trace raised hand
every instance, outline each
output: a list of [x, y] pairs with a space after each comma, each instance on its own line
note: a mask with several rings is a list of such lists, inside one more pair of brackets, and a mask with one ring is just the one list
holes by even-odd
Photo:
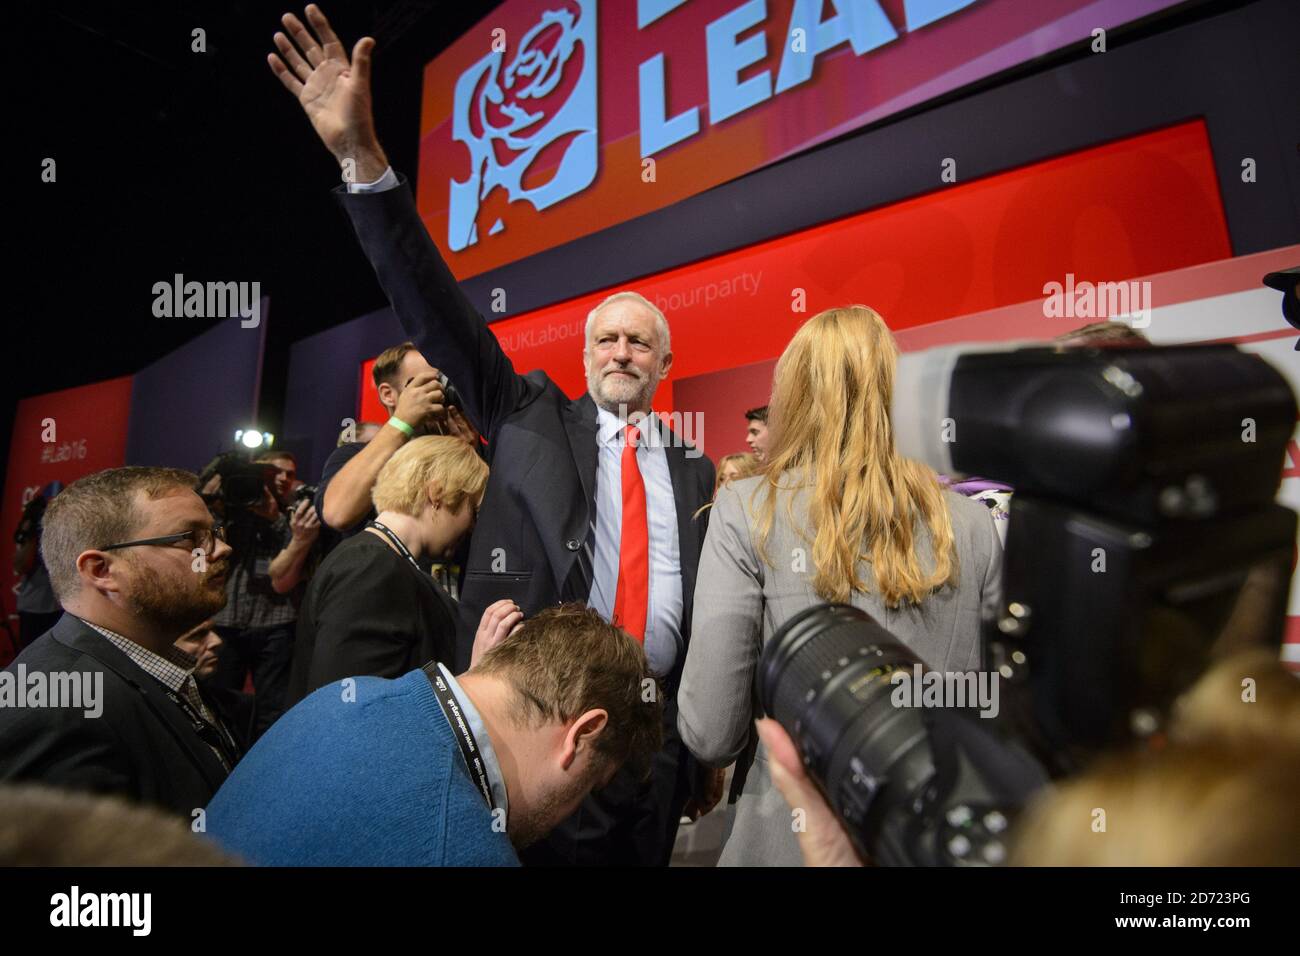
[[456, 406], [447, 406], [446, 434], [462, 439], [477, 451], [480, 445], [480, 434]]
[[520, 626], [524, 617], [523, 613], [512, 600], [504, 599], [492, 604], [485, 610], [477, 630], [472, 650], [471, 667], [477, 664], [484, 654], [500, 643]]
[[306, 543], [310, 543], [318, 537], [320, 530], [320, 523], [319, 518], [311, 502], [305, 500], [300, 502], [290, 517], [290, 527], [292, 536]]
[[355, 44], [350, 62], [346, 51], [319, 7], [311, 3], [304, 11], [315, 35], [292, 13], [283, 14], [282, 21], [289, 35], [277, 31], [273, 39], [279, 53], [268, 54], [269, 66], [281, 82], [298, 100], [321, 140], [339, 162], [345, 178], [360, 182], [372, 182], [382, 175], [388, 164], [374, 130], [371, 95], [371, 61], [375, 40], [365, 36]]

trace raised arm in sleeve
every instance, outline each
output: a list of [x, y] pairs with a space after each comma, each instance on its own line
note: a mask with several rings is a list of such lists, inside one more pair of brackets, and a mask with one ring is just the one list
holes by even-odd
[[420, 218], [407, 182], [402, 178], [399, 187], [372, 192], [350, 193], [342, 187], [335, 191], [406, 334], [429, 363], [445, 373], [460, 393], [469, 419], [490, 442], [501, 420], [524, 402], [529, 384], [514, 368], [484, 320], [463, 293]]
[[753, 544], [743, 504], [736, 491], [722, 488], [711, 513], [701, 556], [693, 608], [692, 635], [678, 696], [678, 729], [687, 748], [703, 763], [720, 768], [734, 761], [744, 749], [753, 719], [752, 692], [761, 646], [763, 572]]

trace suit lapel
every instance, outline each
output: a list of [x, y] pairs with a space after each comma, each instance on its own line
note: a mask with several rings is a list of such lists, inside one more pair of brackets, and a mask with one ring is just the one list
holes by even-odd
[[697, 512], [709, 499], [702, 497], [698, 477], [686, 456], [688, 449], [682, 441], [675, 440], [668, 427], [660, 422], [661, 435], [666, 445], [665, 449], [673, 490], [678, 529], [679, 557], [682, 571], [683, 605], [682, 637], [689, 643], [693, 614], [693, 598], [699, 560], [707, 518], [703, 515], [697, 517]]
[[692, 517], [702, 503], [692, 503], [696, 496], [691, 493], [692, 478], [687, 467], [684, 448], [670, 442], [665, 449], [673, 490], [677, 517], [680, 558], [684, 570], [693, 578], [698, 559], [698, 550], [695, 539], [696, 524]]
[[167, 727], [215, 792], [226, 779], [227, 774], [212, 750], [198, 737], [185, 714], [169, 697], [161, 684], [145, 672], [124, 653], [93, 629], [72, 615], [66, 613], [53, 634], [55, 640], [92, 658], [137, 689], [160, 722]]
[[598, 465], [597, 426], [597, 407], [588, 393], [580, 399], [565, 404], [562, 413], [568, 441], [585, 500], [581, 527], [562, 530], [568, 540], [587, 542], [587, 546], [568, 552], [572, 560], [568, 564], [557, 567], [556, 583], [562, 600], [585, 602], [590, 594], [594, 577], [594, 570], [589, 559], [590, 549], [593, 544], [587, 540], [594, 518], [596, 506], [595, 499]]
[[564, 423], [573, 457], [583, 488], [587, 505], [589, 523], [595, 504], [595, 491], [598, 459], [597, 438], [597, 407], [588, 393], [578, 400], [567, 404], [564, 409]]

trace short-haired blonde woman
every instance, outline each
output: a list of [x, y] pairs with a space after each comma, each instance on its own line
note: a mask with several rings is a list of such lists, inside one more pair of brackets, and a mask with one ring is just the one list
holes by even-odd
[[[763, 645], [781, 625], [803, 609], [826, 602], [847, 602], [867, 612], [932, 668], [962, 672], [979, 666], [982, 604], [996, 600], [1002, 550], [987, 508], [942, 488], [932, 469], [898, 454], [889, 417], [898, 347], [883, 320], [870, 308], [854, 306], [822, 312], [801, 326], [777, 364], [769, 419], [772, 435], [761, 475], [732, 482], [717, 494], [703, 550], [695, 595], [693, 635], [678, 696], [678, 726], [685, 744], [703, 762], [719, 768], [745, 755], [756, 716], [755, 671]], [[722, 854], [721, 865], [801, 865], [801, 856], [788, 805], [772, 784], [766, 751], [759, 745], [739, 796], [734, 824]]]
[[451, 556], [459, 542], [471, 532], [487, 481], [488, 467], [466, 442], [446, 435], [415, 438], [394, 454], [379, 472], [371, 494], [378, 517], [334, 549], [316, 571], [300, 612], [290, 692], [293, 703], [318, 688], [349, 676], [397, 678], [431, 660], [450, 662], [454, 659], [457, 607], [427, 571], [428, 560]]

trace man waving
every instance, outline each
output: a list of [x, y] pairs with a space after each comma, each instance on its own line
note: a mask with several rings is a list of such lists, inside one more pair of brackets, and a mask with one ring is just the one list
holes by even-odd
[[[487, 325], [461, 291], [418, 216], [407, 182], [390, 168], [374, 131], [369, 90], [374, 40], [362, 38], [350, 57], [315, 5], [305, 10], [313, 31], [288, 13], [269, 60], [273, 72], [298, 100], [322, 141], [340, 163], [349, 185], [338, 193], [399, 321], [420, 352], [458, 385], [466, 415], [488, 441], [491, 475], [470, 549], [461, 602], [464, 620], [476, 624], [487, 605], [509, 597], [529, 616], [561, 601], [581, 600], [643, 643], [664, 707], [664, 744], [648, 781], [621, 774], [551, 835], [525, 862], [666, 865], [681, 814], [705, 811], [720, 796], [720, 779], [696, 766], [677, 737], [674, 695], [690, 634], [690, 611], [706, 518], [695, 516], [712, 495], [714, 470], [708, 459], [679, 440], [651, 412], [651, 397], [673, 363], [668, 323], [660, 311], [634, 291], [609, 296], [588, 315], [583, 358], [588, 394], [571, 401], [542, 370], [519, 375]], [[458, 666], [468, 664], [469, 641], [464, 641]]]

